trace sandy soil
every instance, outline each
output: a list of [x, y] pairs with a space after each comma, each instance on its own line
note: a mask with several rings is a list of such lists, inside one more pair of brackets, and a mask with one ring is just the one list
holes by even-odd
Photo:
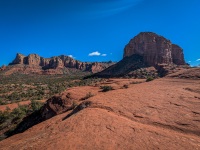
[[[88, 107], [66, 118], [66, 117], [70, 112], [59, 115], [32, 127], [23, 133], [15, 135], [0, 142], [0, 149], [4, 150], [35, 149], [45, 150], [48, 149], [55, 149], [59, 150], [66, 149], [79, 149], [81, 150], [106, 149], [166, 149], [193, 150], [200, 149], [200, 80], [180, 79], [173, 79], [163, 78], [149, 82], [145, 82], [138, 84], [131, 84], [133, 80], [127, 79], [110, 79], [101, 84], [111, 85], [116, 89], [105, 93], [100, 90], [99, 85], [82, 87], [77, 87], [66, 90], [63, 94], [70, 93], [73, 98], [81, 102], [81, 98], [90, 92], [96, 95], [85, 101], [91, 101], [91, 105]], [[123, 84], [128, 84], [128, 89], [123, 88]]]

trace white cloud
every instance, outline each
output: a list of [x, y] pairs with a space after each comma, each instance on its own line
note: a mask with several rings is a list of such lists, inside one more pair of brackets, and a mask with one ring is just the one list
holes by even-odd
[[103, 54], [100, 56], [107, 56], [107, 54]]
[[89, 53], [88, 56], [100, 56], [102, 54], [97, 51], [95, 52]]
[[88, 56], [103, 56], [104, 57], [108, 55], [106, 54], [101, 54], [100, 52], [96, 51], [95, 52], [89, 53]]
[[200, 59], [195, 60], [198, 61], [200, 61]]
[[68, 55], [68, 57], [75, 58], [73, 55]]
[[188, 61], [189, 64], [191, 61]]

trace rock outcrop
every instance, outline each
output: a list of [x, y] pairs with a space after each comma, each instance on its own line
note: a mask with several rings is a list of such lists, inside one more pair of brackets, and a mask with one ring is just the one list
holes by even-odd
[[[181, 48], [177, 45], [173, 44], [168, 40], [162, 36], [156, 34], [151, 32], [142, 32], [136, 36], [125, 46], [124, 51], [123, 59], [116, 64], [106, 69], [101, 72], [95, 74], [94, 76], [103, 77], [113, 77], [126, 76], [130, 76], [130, 74], [138, 74], [137, 72], [139, 68], [142, 68], [153, 67], [157, 70], [157, 74], [162, 77], [163, 76], [164, 76], [170, 72], [169, 70], [173, 70], [177, 66], [183, 65], [182, 66], [187, 65], [185, 62], [182, 48]], [[144, 74], [139, 73], [140, 75], [138, 76], [143, 76], [143, 77], [147, 76], [152, 73], [148, 72]], [[152, 74], [156, 74], [154, 70]]]
[[14, 62], [10, 63], [11, 65], [14, 64], [25, 64], [25, 56], [21, 54], [17, 53], [16, 58], [12, 61]]
[[15, 130], [10, 133], [10, 136], [14, 134], [20, 133], [23, 132], [33, 126], [41, 122], [51, 118], [59, 114], [61, 114], [68, 111], [73, 109], [75, 107], [74, 102], [74, 100], [70, 98], [70, 95], [65, 95], [67, 96], [62, 95], [64, 96], [54, 96], [47, 100], [47, 101], [40, 109], [36, 111], [24, 118], [22, 122], [15, 128]]
[[64, 74], [64, 72], [70, 72], [67, 70], [72, 69], [85, 72], [90, 72], [94, 73], [99, 72], [105, 69], [114, 64], [113, 62], [82, 62], [74, 59], [68, 56], [63, 55], [49, 58], [43, 58], [36, 54], [31, 54], [27, 56], [25, 56], [21, 54], [18, 53], [12, 63], [11, 63], [8, 65], [13, 67], [11, 67], [12, 69], [11, 74], [16, 71], [22, 72], [28, 74], [28, 73], [45, 74]]
[[130, 56], [134, 54], [138, 54], [144, 57], [144, 61], [147, 65], [152, 66], [154, 66], [160, 64], [166, 64], [170, 65], [173, 64], [180, 65], [184, 65], [186, 64], [184, 60], [183, 50], [178, 46], [171, 43], [171, 41], [163, 37], [151, 32], [142, 32], [132, 39], [130, 41], [126, 46], [124, 50], [124, 57]]
[[4, 64], [1, 68], [0, 66], [0, 71], [4, 71], [6, 68], [6, 66]]
[[50, 118], [56, 115], [61, 114], [67, 111], [72, 110], [74, 106], [73, 107], [73, 102], [74, 102], [70, 97], [68, 94], [67, 96], [63, 98], [64, 97], [58, 96], [53, 96], [52, 98], [48, 99], [46, 103], [42, 108], [40, 111], [42, 118], [45, 119], [45, 120]]
[[174, 64], [178, 65], [182, 65], [186, 64], [184, 58], [184, 56], [182, 48], [177, 45], [173, 44], [172, 45], [172, 60]]
[[110, 67], [98, 73], [94, 74], [94, 76], [101, 77], [107, 77], [105, 78], [114, 77], [118, 77], [126, 75], [130, 73], [131, 71], [136, 70], [140, 68], [144, 68], [145, 66], [144, 62], [143, 57], [137, 54], [133, 54], [135, 55], [131, 55], [130, 57], [126, 57], [117, 63]]

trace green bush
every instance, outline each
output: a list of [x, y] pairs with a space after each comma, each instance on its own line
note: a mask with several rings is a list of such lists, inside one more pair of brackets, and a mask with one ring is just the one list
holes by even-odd
[[146, 82], [149, 82], [155, 79], [151, 76], [149, 76], [148, 78], [147, 76]]
[[5, 105], [7, 103], [5, 102], [4, 102], [0, 97], [0, 105]]
[[17, 120], [17, 122], [20, 121], [26, 116], [29, 111], [29, 109], [27, 105], [18, 105], [18, 108], [15, 108], [11, 113], [12, 118], [15, 120]]
[[40, 109], [42, 105], [42, 103], [35, 101], [31, 101], [31, 104], [29, 105], [17, 105], [19, 106], [11, 111], [8, 107], [5, 111], [0, 111], [0, 130], [8, 129], [7, 130], [6, 132], [8, 133], [15, 129], [18, 124], [23, 120], [23, 118]]
[[34, 100], [32, 100], [31, 103], [31, 107], [33, 112], [38, 110], [42, 107], [42, 103], [38, 102]]
[[102, 86], [100, 87], [102, 90], [102, 92], [106, 92], [114, 89], [113, 88], [112, 86]]
[[4, 76], [0, 76], [0, 105], [6, 104], [9, 103], [15, 103], [21, 101], [28, 100], [34, 100], [47, 99], [51, 97], [56, 94], [58, 94], [70, 87], [82, 86], [87, 85], [92, 85], [102, 80], [101, 78], [97, 78], [83, 79], [83, 76], [78, 74], [73, 76], [59, 75], [44, 76], [40, 75], [33, 75], [35, 76], [30, 75], [14, 74], [16, 75]]
[[11, 114], [7, 111], [0, 111], [0, 124], [4, 123], [8, 118], [9, 120], [9, 114]]

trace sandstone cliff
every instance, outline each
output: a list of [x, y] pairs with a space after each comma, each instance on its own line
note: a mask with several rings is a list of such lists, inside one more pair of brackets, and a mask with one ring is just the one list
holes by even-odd
[[[169, 73], [176, 69], [176, 67], [181, 65], [182, 66], [187, 65], [185, 62], [182, 48], [181, 48], [177, 45], [173, 44], [168, 40], [162, 36], [156, 34], [151, 32], [142, 32], [136, 36], [125, 46], [124, 51], [123, 59], [116, 64], [94, 75], [94, 76], [103, 77], [111, 77], [126, 76], [130, 76], [130, 73], [136, 70], [136, 72], [141, 72], [140, 68], [154, 67], [157, 71], [157, 75], [162, 76], [164, 76]], [[140, 74], [142, 73], [137, 73], [133, 73], [138, 75], [135, 76], [147, 77], [147, 76], [152, 73], [147, 72]], [[155, 74], [155, 71], [153, 71], [153, 74]]]
[[152, 66], [160, 64], [168, 64], [168, 65], [172, 64], [181, 65], [185, 65], [184, 57], [182, 48], [181, 48], [177, 45], [172, 44], [171, 41], [165, 38], [164, 37], [151, 32], [142, 32], [136, 36], [132, 39], [130, 41], [125, 47], [124, 52], [124, 57], [130, 56], [134, 54], [138, 54], [144, 57], [144, 61], [147, 65]]
[[182, 48], [177, 45], [173, 44], [172, 45], [172, 57], [173, 63], [178, 65], [182, 65], [186, 64], [184, 58], [184, 56]]
[[25, 60], [25, 56], [21, 54], [17, 53], [16, 57], [11, 64], [24, 64], [26, 62], [24, 62]]
[[90, 72], [95, 73], [103, 70], [114, 64], [113, 62], [97, 62], [93, 63], [87, 62], [82, 62], [74, 59], [68, 56], [63, 55], [49, 58], [43, 58], [36, 54], [31, 54], [27, 56], [25, 56], [21, 54], [18, 53], [12, 63], [9, 64], [10, 68], [14, 71], [10, 71], [9, 75], [16, 71], [21, 72], [28, 74], [28, 73], [45, 74], [62, 74], [65, 72], [69, 72], [70, 69], [86, 72]]

